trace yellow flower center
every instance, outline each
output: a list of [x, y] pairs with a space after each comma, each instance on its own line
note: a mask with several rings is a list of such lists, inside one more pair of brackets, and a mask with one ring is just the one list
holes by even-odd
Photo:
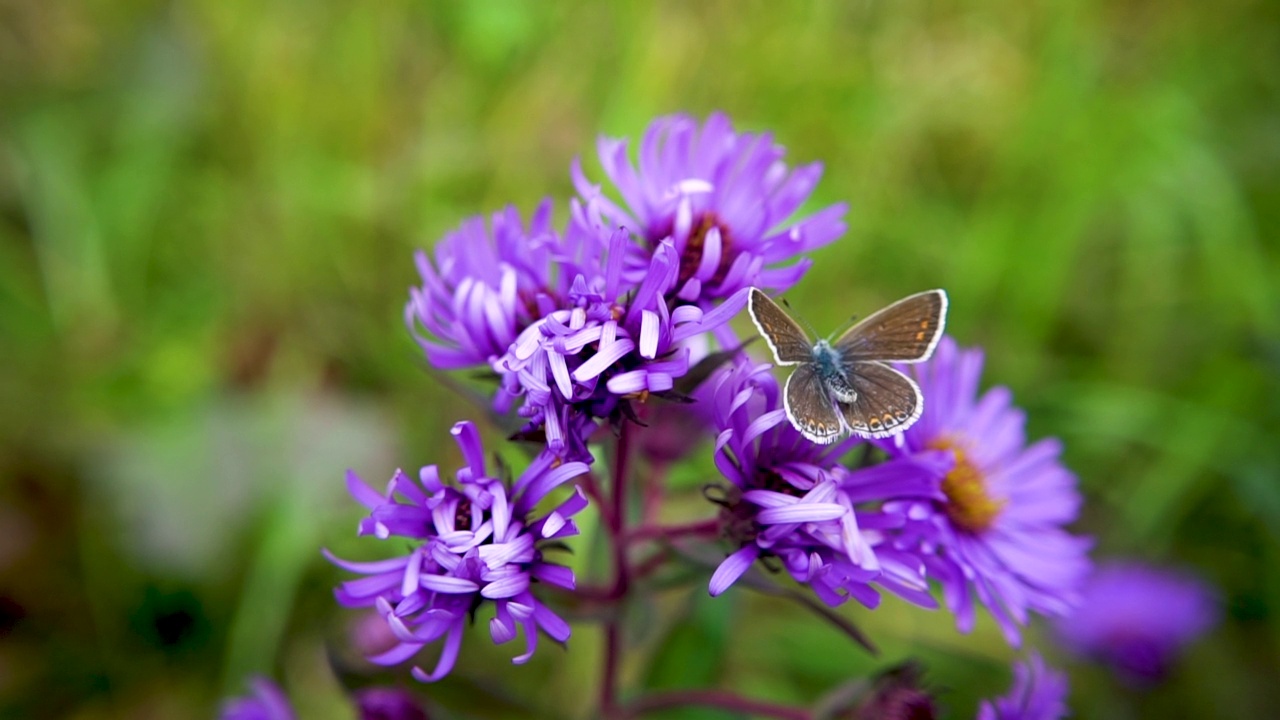
[[960, 444], [948, 439], [942, 439], [929, 443], [930, 449], [951, 450], [955, 460], [954, 467], [947, 474], [942, 483], [942, 489], [947, 498], [946, 513], [955, 525], [965, 530], [976, 533], [989, 530], [1007, 501], [994, 498], [988, 493], [985, 475], [972, 461]]

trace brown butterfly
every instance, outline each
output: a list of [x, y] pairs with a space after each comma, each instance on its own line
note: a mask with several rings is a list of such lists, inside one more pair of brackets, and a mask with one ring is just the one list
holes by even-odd
[[750, 316], [772, 351], [777, 364], [796, 366], [786, 383], [784, 399], [786, 413], [794, 428], [811, 441], [822, 444], [833, 443], [847, 431], [860, 436], [878, 438], [902, 433], [921, 416], [924, 400], [915, 381], [886, 364], [890, 362], [914, 363], [928, 360], [942, 335], [948, 302], [946, 292], [938, 288], [905, 297], [862, 320], [832, 340], [822, 339], [812, 342], [805, 330], [761, 290], [752, 287], [748, 305]]

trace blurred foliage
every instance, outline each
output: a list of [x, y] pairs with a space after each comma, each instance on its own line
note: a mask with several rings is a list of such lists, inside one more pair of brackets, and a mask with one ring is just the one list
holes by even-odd
[[[328, 596], [337, 575], [317, 555], [322, 543], [354, 556], [369, 550], [349, 537], [357, 511], [341, 498], [344, 466], [378, 483], [396, 467], [453, 461], [445, 428], [476, 412], [427, 375], [399, 320], [407, 286], [416, 279], [410, 255], [471, 214], [570, 196], [569, 160], [592, 155], [596, 133], [636, 137], [656, 114], [726, 110], [742, 128], [772, 130], [795, 162], [822, 160], [828, 168], [813, 205], [850, 201], [849, 235], [824, 251], [790, 303], [822, 328], [912, 291], [942, 285], [952, 293], [951, 333], [988, 351], [988, 380], [1012, 386], [1035, 435], [1061, 435], [1090, 502], [1081, 529], [1098, 536], [1098, 551], [1191, 565], [1222, 588], [1228, 618], [1164, 686], [1139, 696], [1093, 668], [1071, 663], [1076, 717], [1262, 717], [1279, 705], [1274, 681], [1280, 674], [1280, 259], [1276, 242], [1280, 219], [1280, 4], [1259, 2], [948, 2], [567, 4], [506, 1], [454, 3], [235, 0], [0, 3], [0, 630], [0, 717], [202, 717], [251, 670], [279, 677], [307, 718], [343, 717], [340, 681], [369, 671], [341, 652], [354, 619]], [[664, 688], [703, 679], [783, 701], [810, 700], [850, 677], [917, 655], [955, 718], [1007, 687], [1009, 651], [989, 624], [962, 638], [947, 617], [888, 603], [879, 611], [849, 611], [885, 650], [874, 662], [827, 626], [769, 599], [736, 594], [709, 605], [698, 588], [665, 592], [648, 613], [625, 677]], [[429, 693], [460, 716], [584, 716], [600, 662], [597, 628], [583, 623], [569, 653], [543, 652], [532, 665], [492, 677], [512, 653], [479, 640], [466, 644], [459, 673]]]

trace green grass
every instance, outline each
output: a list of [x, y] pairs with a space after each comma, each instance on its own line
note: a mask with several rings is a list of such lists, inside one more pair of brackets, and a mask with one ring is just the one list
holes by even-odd
[[[349, 617], [328, 601], [333, 574], [313, 552], [318, 542], [362, 552], [348, 537], [354, 511], [341, 501], [341, 470], [351, 465], [369, 477], [448, 458], [446, 427], [475, 412], [429, 379], [399, 321], [414, 272], [410, 256], [471, 214], [570, 195], [568, 163], [579, 154], [598, 178], [592, 155], [596, 133], [635, 136], [659, 113], [727, 111], [742, 128], [771, 130], [796, 161], [827, 165], [812, 206], [848, 201], [850, 233], [828, 249], [789, 300], [821, 329], [912, 291], [942, 285], [952, 294], [951, 333], [987, 349], [989, 382], [1011, 385], [1035, 435], [1060, 435], [1090, 501], [1081, 529], [1098, 536], [1099, 555], [1128, 554], [1192, 565], [1223, 588], [1226, 623], [1181, 665], [1175, 681], [1143, 697], [1127, 697], [1095, 670], [1072, 665], [1077, 717], [1260, 716], [1276, 701], [1273, 679], [1280, 671], [1280, 291], [1280, 134], [1277, 8], [1263, 3], [818, 3], [640, 3], [610, 6], [500, 2], [458, 4], [198, 1], [25, 4], [0, 12], [0, 503], [1, 591], [27, 614], [1, 646], [0, 707], [30, 717], [198, 716], [252, 668], [279, 676], [317, 718], [337, 692], [323, 655]], [[713, 678], [785, 699], [809, 699], [867, 663], [805, 620], [793, 628], [757, 602], [724, 605], [746, 631], [725, 630], [699, 601], [673, 601], [665, 611], [693, 618], [645, 654], [669, 664], [705, 655], [707, 636], [725, 651]], [[990, 628], [962, 640], [944, 619], [896, 610], [858, 616], [897, 659], [919, 649], [956, 718], [1005, 685], [1008, 651]], [[589, 692], [597, 649], [587, 630], [571, 651], [508, 674], [515, 697], [551, 681], [563, 693]], [[158, 598], [193, 597], [200, 632], [168, 646], [135, 631]], [[147, 514], [166, 517], [204, 544], [155, 551]], [[777, 638], [795, 668], [827, 654], [839, 661], [794, 675], [756, 645]], [[504, 654], [474, 645], [464, 670], [505, 665]], [[444, 700], [477, 691], [462, 679], [439, 690]], [[671, 669], [632, 667], [631, 678], [670, 678]]]

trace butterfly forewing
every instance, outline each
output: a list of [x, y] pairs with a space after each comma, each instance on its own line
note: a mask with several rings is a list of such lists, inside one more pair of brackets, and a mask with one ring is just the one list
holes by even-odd
[[[931, 354], [943, 332], [947, 305], [947, 294], [941, 289], [922, 292], [907, 297], [865, 318], [840, 336], [833, 343], [847, 364], [869, 361], [900, 362], [908, 363], [926, 360]], [[847, 370], [856, 371], [856, 367], [849, 366]]]
[[856, 376], [851, 379], [858, 393], [852, 402], [838, 404], [845, 423], [851, 432], [865, 437], [885, 437], [903, 432], [920, 417], [923, 407], [923, 398], [917, 385], [911, 378], [888, 366], [877, 362], [862, 362], [852, 366]]
[[820, 377], [817, 368], [811, 364], [804, 364], [796, 368], [787, 381], [784, 393], [785, 412], [792, 424], [800, 433], [813, 442], [823, 444], [834, 442], [843, 433], [843, 426], [828, 391]]
[[749, 298], [748, 308], [753, 322], [772, 350], [778, 365], [791, 365], [813, 361], [813, 346], [807, 334], [789, 315], [761, 290], [752, 287]]

